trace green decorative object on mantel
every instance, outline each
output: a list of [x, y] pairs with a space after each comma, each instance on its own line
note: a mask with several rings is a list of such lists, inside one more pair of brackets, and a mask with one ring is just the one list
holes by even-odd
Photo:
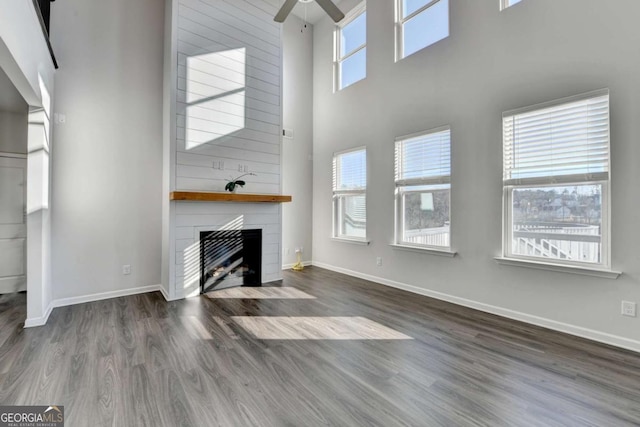
[[238, 186], [242, 187], [247, 184], [244, 180], [240, 180], [240, 177], [241, 178], [248, 175], [253, 176], [257, 176], [256, 174], [252, 173], [246, 173], [241, 175], [236, 178], [231, 180], [226, 184], [225, 189], [227, 191], [232, 193], [236, 193], [235, 192]]

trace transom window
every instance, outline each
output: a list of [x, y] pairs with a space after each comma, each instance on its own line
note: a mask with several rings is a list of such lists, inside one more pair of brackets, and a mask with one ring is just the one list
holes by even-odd
[[366, 77], [366, 3], [363, 2], [349, 13], [338, 26], [335, 31], [334, 64], [335, 90], [341, 90]]
[[366, 193], [367, 181], [366, 148], [359, 148], [334, 154], [333, 161], [333, 235], [337, 238], [366, 241], [367, 234], [366, 223]]
[[449, 0], [396, 0], [396, 61], [404, 58], [449, 36]]
[[508, 257], [529, 258], [564, 264], [587, 264], [609, 267], [609, 154], [610, 150], [609, 129], [609, 96], [608, 89], [506, 113], [503, 116], [503, 179], [504, 183], [505, 229], [504, 255]]
[[445, 248], [450, 248], [450, 202], [451, 186], [450, 182], [451, 160], [450, 150], [451, 140], [449, 127], [445, 127], [397, 139], [395, 145], [396, 227], [396, 244], [409, 246]]
[[501, 4], [501, 10], [503, 10], [522, 1], [523, 0], [500, 0]]

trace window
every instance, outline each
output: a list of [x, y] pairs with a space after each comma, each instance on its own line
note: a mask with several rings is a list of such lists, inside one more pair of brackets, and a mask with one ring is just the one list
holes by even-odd
[[367, 182], [366, 149], [361, 148], [334, 154], [333, 163], [333, 189], [334, 237], [355, 240], [366, 241], [366, 190]]
[[542, 260], [553, 263], [587, 265], [609, 268], [609, 93], [604, 90], [525, 109], [505, 113], [503, 117], [503, 179], [504, 183], [505, 229], [504, 256]]
[[503, 10], [518, 3], [523, 0], [501, 0], [501, 10]]
[[337, 27], [335, 32], [334, 63], [335, 89], [341, 90], [366, 77], [366, 3], [363, 2], [349, 13]]
[[395, 145], [396, 227], [396, 244], [423, 247], [450, 248], [450, 163], [450, 129], [446, 127], [433, 130], [423, 133], [397, 139]]
[[449, 36], [449, 0], [396, 0], [396, 61], [404, 58]]

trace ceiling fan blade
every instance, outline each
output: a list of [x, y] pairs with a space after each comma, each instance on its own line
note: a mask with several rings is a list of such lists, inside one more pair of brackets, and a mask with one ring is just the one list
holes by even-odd
[[281, 8], [275, 16], [274, 21], [281, 23], [283, 23], [287, 17], [298, 1], [299, 0], [286, 0], [284, 4], [283, 4]]
[[315, 0], [318, 4], [336, 23], [342, 20], [345, 16], [335, 4], [330, 0]]

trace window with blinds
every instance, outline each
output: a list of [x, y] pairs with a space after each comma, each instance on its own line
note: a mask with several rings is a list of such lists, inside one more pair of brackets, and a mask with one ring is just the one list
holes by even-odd
[[397, 138], [395, 145], [396, 222], [396, 244], [402, 245], [446, 248], [450, 248], [450, 208], [451, 140], [450, 127], [444, 127], [418, 134]]
[[610, 141], [609, 134], [609, 90], [602, 90], [570, 98], [505, 113], [503, 117], [503, 174], [506, 220], [504, 250], [505, 256], [542, 259], [565, 264], [592, 264], [609, 267], [609, 234], [608, 230], [609, 204]]
[[506, 113], [503, 118], [504, 170], [504, 182], [509, 183], [542, 183], [608, 180], [609, 162], [609, 96], [607, 92], [600, 95], [544, 108], [514, 113]]
[[367, 183], [366, 148], [360, 148], [352, 150], [334, 154], [333, 161], [333, 229], [334, 237], [355, 240], [366, 240], [366, 191]]

